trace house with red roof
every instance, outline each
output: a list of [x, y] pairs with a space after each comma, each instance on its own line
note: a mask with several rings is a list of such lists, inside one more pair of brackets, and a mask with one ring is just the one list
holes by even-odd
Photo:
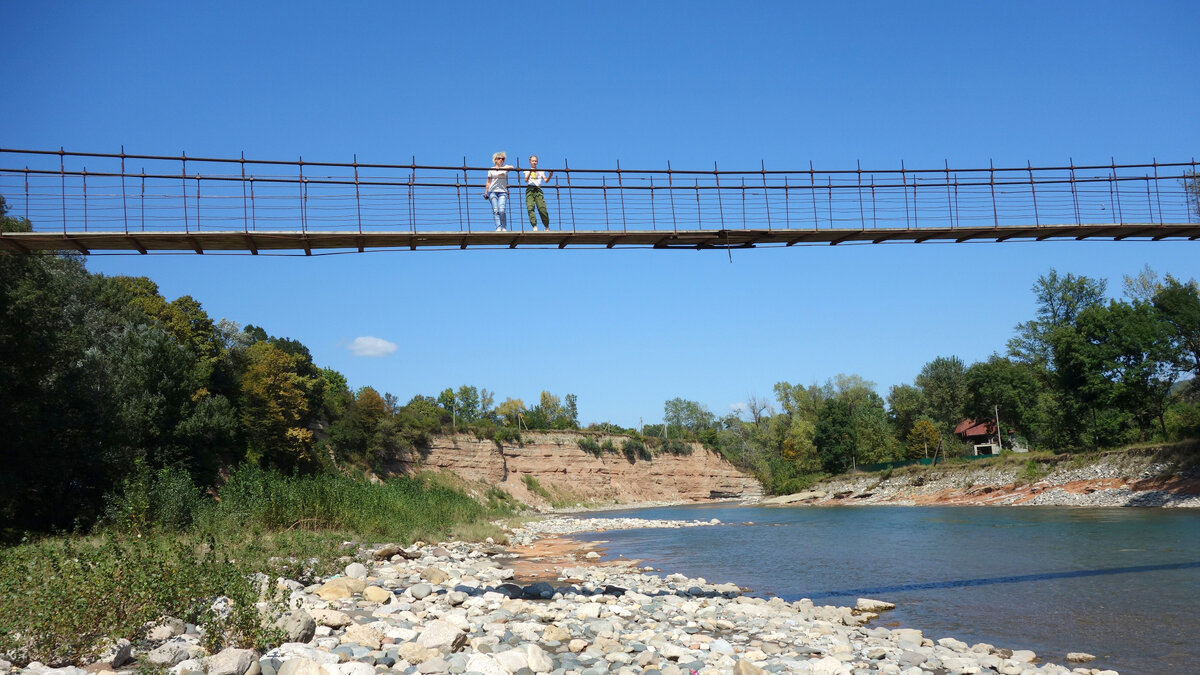
[[963, 441], [971, 444], [975, 455], [992, 455], [999, 454], [1001, 450], [1000, 440], [996, 432], [995, 422], [989, 421], [978, 422], [973, 419], [965, 419], [956, 426], [954, 433]]

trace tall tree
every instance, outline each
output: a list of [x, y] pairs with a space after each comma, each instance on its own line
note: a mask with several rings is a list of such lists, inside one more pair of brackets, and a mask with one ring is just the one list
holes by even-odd
[[848, 401], [834, 399], [827, 402], [823, 407], [814, 428], [813, 439], [822, 470], [831, 474], [839, 474], [851, 469], [855, 460], [855, 434], [852, 411]]
[[1080, 329], [1102, 354], [1102, 374], [1115, 385], [1114, 402], [1118, 408], [1133, 416], [1143, 438], [1152, 421], [1158, 421], [1164, 438], [1166, 434], [1164, 415], [1168, 405], [1171, 390], [1177, 379], [1184, 360], [1183, 352], [1172, 339], [1172, 327], [1150, 304], [1141, 302], [1132, 305], [1113, 301], [1107, 308], [1087, 310], [1080, 318]]
[[1008, 343], [1009, 354], [1018, 360], [1053, 369], [1050, 335], [1056, 328], [1073, 324], [1077, 315], [1085, 308], [1103, 305], [1106, 281], [1068, 274], [1061, 276], [1052, 268], [1048, 274], [1040, 276], [1032, 288], [1037, 301], [1037, 318], [1017, 325], [1017, 334]]
[[1037, 440], [1044, 430], [1045, 422], [1039, 402], [1043, 387], [1035, 366], [994, 354], [986, 361], [974, 363], [966, 371], [965, 378], [969, 395], [966, 410], [967, 416], [977, 419], [990, 419], [998, 407], [1002, 426], [1006, 424], [1028, 438]]
[[917, 420], [925, 412], [926, 404], [922, 391], [910, 384], [892, 385], [887, 396], [889, 416], [897, 433], [902, 436], [907, 435]]
[[664, 421], [668, 428], [684, 429], [694, 432], [700, 432], [701, 430], [713, 428], [716, 418], [707, 407], [700, 403], [676, 397], [664, 403]]
[[322, 465], [320, 458], [313, 450], [313, 432], [308, 428], [310, 421], [309, 398], [318, 379], [306, 377], [300, 372], [305, 368], [301, 355], [286, 352], [270, 342], [256, 342], [247, 349], [247, 367], [241, 376], [240, 410], [243, 432], [248, 443], [247, 457], [268, 466], [276, 466], [287, 472], [297, 469], [311, 471]]
[[767, 429], [768, 444], [780, 448], [781, 457], [803, 473], [821, 471], [823, 463], [814, 439], [817, 423], [826, 404], [833, 396], [832, 388], [827, 385], [823, 387], [815, 384], [809, 386], [793, 385], [785, 381], [775, 384], [774, 391], [783, 413], [772, 417]]
[[1194, 280], [1187, 283], [1182, 283], [1168, 275], [1167, 279], [1153, 299], [1153, 304], [1163, 318], [1173, 328], [1173, 339], [1178, 345], [1185, 358], [1184, 364], [1193, 374], [1193, 387], [1200, 386], [1200, 288]]
[[964, 363], [956, 356], [936, 358], [925, 365], [915, 379], [916, 386], [920, 389], [929, 413], [945, 430], [952, 429], [962, 420], [967, 405], [968, 393]]

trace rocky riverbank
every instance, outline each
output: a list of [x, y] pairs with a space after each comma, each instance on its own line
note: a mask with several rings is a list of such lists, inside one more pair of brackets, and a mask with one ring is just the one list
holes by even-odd
[[847, 504], [934, 505], [1031, 505], [1110, 507], [1115, 506], [1200, 507], [1200, 478], [1189, 471], [1180, 471], [1173, 460], [1155, 452], [1141, 454], [1125, 452], [1092, 457], [1062, 456], [1025, 461], [1020, 463], [986, 460], [976, 463], [905, 467], [889, 473], [850, 474], [825, 481], [806, 492], [763, 499], [764, 504], [824, 505]]
[[[559, 517], [536, 522], [510, 532], [511, 550], [491, 543], [363, 547], [339, 576], [307, 585], [283, 578], [272, 582], [286, 590], [289, 611], [277, 623], [288, 634], [286, 643], [265, 653], [238, 648], [207, 655], [196, 627], [168, 618], [152, 629], [147, 640], [134, 646], [123, 640], [99, 663], [53, 670], [33, 662], [24, 672], [82, 675], [158, 667], [177, 675], [340, 675], [476, 673], [483, 675], [601, 675], [605, 673], [656, 675], [794, 673], [817, 675], [916, 675], [969, 673], [1115, 675], [1114, 671], [1040, 663], [1033, 652], [927, 637], [918, 630], [869, 626], [870, 620], [891, 605], [862, 598], [854, 609], [746, 596], [739, 587], [676, 575], [655, 576], [632, 560], [594, 564], [602, 556], [581, 546], [556, 552], [562, 562], [552, 580], [531, 581], [522, 571], [522, 564], [545, 561], [537, 543], [578, 532], [633, 527], [700, 527], [717, 523]], [[1088, 654], [1071, 654], [1070, 660], [1088, 661]]]

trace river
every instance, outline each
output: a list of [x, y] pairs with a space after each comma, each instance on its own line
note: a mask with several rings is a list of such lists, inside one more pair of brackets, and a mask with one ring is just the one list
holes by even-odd
[[742, 585], [758, 596], [779, 596], [790, 601], [806, 597], [819, 604], [853, 605], [858, 596], [896, 602], [897, 609], [883, 614], [873, 625], [922, 629], [929, 638], [953, 637], [971, 644], [982, 642], [1013, 649], [1032, 649], [1043, 659], [1066, 665], [1067, 652], [1086, 652], [1099, 657], [1087, 667], [1116, 669], [1123, 675], [1153, 675], [1200, 672], [1200, 619], [1195, 605], [1200, 598], [1200, 509], [1021, 507], [773, 507], [711, 504], [592, 513], [599, 518], [618, 516], [691, 520], [720, 519], [721, 526], [616, 531], [576, 536], [589, 541], [606, 541], [605, 558], [636, 558], [663, 571]]

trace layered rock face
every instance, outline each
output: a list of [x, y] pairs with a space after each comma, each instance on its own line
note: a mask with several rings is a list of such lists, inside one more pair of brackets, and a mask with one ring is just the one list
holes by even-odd
[[[398, 462], [391, 468], [398, 473], [418, 470], [447, 470], [465, 479], [494, 485], [526, 503], [543, 504], [548, 502], [547, 495], [559, 502], [624, 503], [695, 501], [719, 498], [756, 498], [762, 495], [761, 485], [751, 476], [740, 471], [717, 454], [693, 443], [693, 453], [687, 456], [657, 455], [650, 461], [641, 459], [631, 462], [621, 453], [604, 453], [598, 458], [581, 449], [578, 442], [582, 435], [568, 432], [524, 433], [520, 444], [509, 442], [502, 444], [464, 434], [434, 438], [427, 454], [418, 462]], [[606, 439], [619, 449], [625, 438], [615, 436]], [[593, 437], [600, 444], [607, 437]]]

